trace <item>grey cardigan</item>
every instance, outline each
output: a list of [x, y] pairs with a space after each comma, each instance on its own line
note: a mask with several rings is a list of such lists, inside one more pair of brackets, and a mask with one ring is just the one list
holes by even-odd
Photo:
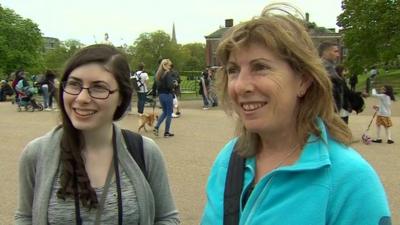
[[[60, 140], [63, 131], [61, 125], [46, 134], [32, 141], [25, 147], [19, 162], [19, 189], [17, 210], [15, 216], [15, 221], [17, 225], [34, 224], [40, 225], [47, 224], [47, 218], [48, 206], [52, 187], [60, 161]], [[164, 161], [162, 154], [155, 142], [151, 138], [143, 137], [144, 156], [148, 175], [148, 182], [127, 149], [120, 129], [115, 124], [116, 142], [120, 165], [124, 170], [131, 181], [136, 190], [139, 209], [140, 220], [140, 224], [145, 225], [150, 225], [154, 224], [161, 225], [180, 224], [177, 210], [174, 203], [169, 184]]]

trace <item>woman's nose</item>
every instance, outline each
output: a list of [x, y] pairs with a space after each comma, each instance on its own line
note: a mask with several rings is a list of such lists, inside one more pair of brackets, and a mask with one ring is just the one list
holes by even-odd
[[77, 95], [76, 100], [76, 101], [83, 102], [90, 102], [92, 98], [89, 93], [89, 89], [85, 89], [87, 88], [83, 89], [82, 89], [80, 93]]
[[238, 75], [235, 81], [235, 87], [238, 93], [244, 93], [251, 92], [254, 88], [252, 77], [249, 72], [245, 70], [241, 70]]

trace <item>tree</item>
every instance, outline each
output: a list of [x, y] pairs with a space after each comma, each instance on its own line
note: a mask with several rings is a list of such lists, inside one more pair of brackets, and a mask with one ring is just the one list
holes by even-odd
[[44, 62], [44, 67], [46, 70], [49, 69], [55, 71], [59, 73], [61, 72], [66, 62], [73, 54], [84, 46], [83, 44], [76, 40], [71, 39], [66, 41], [62, 42], [57, 46], [55, 48], [48, 51], [43, 54]]
[[136, 69], [137, 65], [142, 62], [146, 65], [146, 69], [151, 71], [155, 71], [158, 66], [159, 59], [167, 58], [171, 59], [177, 69], [181, 68], [182, 62], [182, 57], [180, 53], [180, 45], [172, 42], [169, 35], [163, 31], [157, 31], [150, 33], [144, 33], [140, 34], [133, 44], [129, 49], [128, 54], [132, 55], [132, 59], [131, 63], [132, 69]]
[[25, 19], [20, 16], [10, 9], [4, 8], [0, 6], [0, 74], [8, 74], [20, 68], [28, 69], [37, 67], [42, 61], [40, 52], [42, 48], [42, 39], [40, 30], [37, 25], [29, 19]]
[[339, 15], [337, 25], [343, 28], [344, 43], [348, 51], [348, 56], [345, 63], [349, 66], [352, 72], [361, 72], [363, 68], [382, 62], [386, 62], [396, 58], [400, 51], [400, 36], [399, 32], [400, 28], [400, 13], [400, 0], [343, 0], [342, 5], [343, 13]]
[[190, 44], [183, 45], [181, 49], [182, 53], [183, 55], [184, 53], [184, 58], [185, 58], [182, 70], [189, 71], [202, 71], [205, 67], [206, 63], [205, 62], [205, 45], [201, 43], [188, 43]]

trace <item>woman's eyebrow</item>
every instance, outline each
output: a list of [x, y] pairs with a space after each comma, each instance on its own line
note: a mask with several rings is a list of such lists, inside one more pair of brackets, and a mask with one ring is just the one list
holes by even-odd
[[[90, 83], [98, 84], [99, 83], [103, 83], [108, 85], [109, 84], [105, 81], [101, 80], [96, 80], [98, 81], [93, 81]], [[72, 76], [70, 76], [69, 75], [68, 80], [70, 79], [82, 82], [82, 79]]]
[[75, 77], [71, 75], [72, 76], [69, 76], [67, 80], [73, 79], [74, 80], [79, 81], [83, 81], [79, 78]]

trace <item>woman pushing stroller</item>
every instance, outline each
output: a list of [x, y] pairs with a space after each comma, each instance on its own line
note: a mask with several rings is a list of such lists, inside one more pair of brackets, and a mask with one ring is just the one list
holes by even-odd
[[35, 91], [33, 87], [30, 86], [28, 82], [25, 78], [25, 74], [23, 70], [16, 72], [16, 77], [14, 83], [13, 81], [13, 85], [16, 95], [16, 101], [18, 108], [19, 111], [21, 111], [21, 107], [25, 107], [25, 110], [31, 109], [33, 111], [36, 109], [40, 110], [39, 111], [43, 110], [43, 106], [40, 104], [36, 103], [35, 99], [33, 97]]

